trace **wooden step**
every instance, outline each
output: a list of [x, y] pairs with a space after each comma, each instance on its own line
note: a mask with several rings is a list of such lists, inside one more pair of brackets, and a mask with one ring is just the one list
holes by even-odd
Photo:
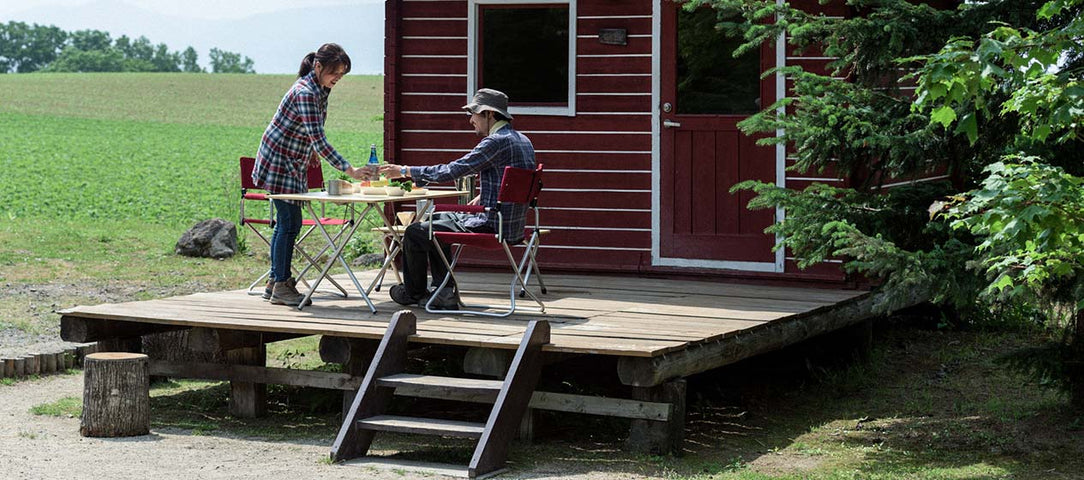
[[503, 385], [503, 381], [436, 376], [430, 375], [396, 374], [377, 379], [377, 386], [397, 388], [397, 395], [410, 396], [420, 396], [428, 398], [445, 398], [453, 400], [472, 399], [478, 397], [492, 401], [499, 393]]
[[359, 428], [367, 430], [460, 437], [476, 439], [480, 438], [485, 428], [485, 424], [479, 423], [427, 418], [379, 415], [359, 420], [357, 423]]

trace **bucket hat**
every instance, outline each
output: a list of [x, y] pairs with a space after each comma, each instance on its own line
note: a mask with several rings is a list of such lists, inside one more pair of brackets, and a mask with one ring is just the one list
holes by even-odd
[[470, 103], [462, 107], [466, 111], [473, 113], [479, 113], [486, 110], [497, 112], [511, 121], [512, 117], [508, 112], [508, 98], [506, 94], [496, 90], [483, 88], [477, 91]]

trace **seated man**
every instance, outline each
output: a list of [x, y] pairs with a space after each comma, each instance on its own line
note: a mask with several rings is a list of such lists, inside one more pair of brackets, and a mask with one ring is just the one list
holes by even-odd
[[[422, 182], [448, 182], [461, 177], [480, 174], [480, 194], [470, 202], [492, 208], [496, 206], [504, 168], [508, 166], [527, 169], [535, 169], [535, 158], [533, 145], [528, 138], [514, 129], [511, 124], [512, 116], [507, 112], [508, 98], [503, 92], [482, 88], [474, 95], [472, 102], [462, 108], [470, 113], [470, 122], [477, 134], [484, 137], [468, 154], [447, 164], [421, 167], [409, 167], [392, 164], [381, 165], [380, 172], [389, 178], [409, 177]], [[393, 286], [389, 293], [393, 300], [401, 305], [426, 304], [430, 294], [426, 284], [427, 264], [432, 272], [432, 286], [439, 286], [448, 272], [429, 236], [430, 221], [408, 225], [403, 240], [403, 284]], [[440, 212], [432, 218], [433, 231], [476, 232], [497, 232], [497, 215]], [[527, 207], [523, 205], [503, 205], [501, 211], [506, 238], [513, 242], [521, 240], [524, 231]], [[458, 309], [460, 304], [458, 292], [453, 282], [437, 295], [433, 307], [439, 309]], [[449, 245], [441, 244], [445, 257], [451, 261]]]

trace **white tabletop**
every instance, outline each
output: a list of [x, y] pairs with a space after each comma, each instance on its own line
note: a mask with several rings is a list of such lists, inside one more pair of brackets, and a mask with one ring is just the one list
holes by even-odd
[[456, 197], [467, 195], [469, 192], [453, 190], [438, 190], [429, 189], [423, 194], [406, 194], [401, 196], [381, 195], [364, 195], [359, 193], [342, 195], [329, 195], [326, 191], [291, 194], [272, 194], [268, 196], [273, 199], [300, 201], [314, 201], [336, 203], [385, 203]]

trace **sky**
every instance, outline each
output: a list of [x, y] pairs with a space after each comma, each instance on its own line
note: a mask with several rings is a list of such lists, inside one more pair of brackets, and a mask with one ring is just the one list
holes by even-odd
[[[378, 3], [378, 0], [209, 0], [124, 0], [125, 3], [160, 14], [188, 18], [217, 20], [226, 19], [236, 19], [261, 13], [267, 13], [301, 7], [343, 5], [363, 3]], [[89, 4], [92, 0], [9, 0], [0, 3], [0, 18], [8, 18], [17, 13], [41, 7], [52, 7], [61, 8]]]
[[124, 34], [134, 39], [144, 35], [153, 44], [165, 43], [171, 51], [182, 51], [189, 46], [195, 47], [203, 68], [209, 67], [209, 52], [212, 47], [252, 58], [257, 73], [295, 73], [302, 57], [327, 42], [340, 43], [351, 57], [354, 74], [381, 74], [383, 69], [383, 0], [0, 0], [0, 22], [17, 21], [31, 24], [54, 25], [66, 31], [89, 29], [107, 31], [114, 40]]

